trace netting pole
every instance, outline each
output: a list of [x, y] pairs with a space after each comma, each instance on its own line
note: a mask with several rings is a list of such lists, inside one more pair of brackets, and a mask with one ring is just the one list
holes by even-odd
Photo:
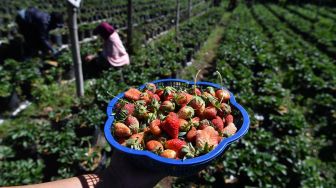
[[177, 42], [178, 39], [179, 31], [178, 26], [179, 28], [180, 14], [180, 0], [176, 0], [176, 14], [175, 25], [176, 23], [175, 28], [175, 38]]
[[68, 16], [69, 14], [68, 24], [70, 36], [71, 46], [72, 55], [74, 64], [75, 71], [76, 83], [77, 96], [79, 97], [83, 97], [84, 95], [84, 87], [83, 78], [82, 65], [80, 53], [80, 49], [79, 45], [78, 36], [77, 15], [78, 9], [68, 2]]
[[127, 32], [127, 44], [128, 52], [129, 54], [133, 54], [132, 38], [133, 32], [133, 19], [132, 12], [133, 14], [132, 0], [128, 0], [128, 8], [127, 17], [128, 21]]

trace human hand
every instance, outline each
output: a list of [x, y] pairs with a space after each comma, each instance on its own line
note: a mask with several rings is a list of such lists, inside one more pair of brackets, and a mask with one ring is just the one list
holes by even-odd
[[95, 57], [95, 55], [88, 55], [85, 57], [85, 61], [88, 62], [92, 61]]
[[147, 169], [141, 168], [132, 164], [123, 154], [118, 152], [119, 151], [114, 151], [112, 155], [111, 161], [109, 166], [99, 176], [100, 180], [96, 187], [102, 188], [107, 187], [137, 187], [142, 188], [153, 187], [162, 179], [168, 175], [161, 172], [154, 172]]

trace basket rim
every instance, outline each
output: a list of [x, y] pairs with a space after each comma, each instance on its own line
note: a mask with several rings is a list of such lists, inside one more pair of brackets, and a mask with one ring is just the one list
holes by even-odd
[[[230, 104], [240, 111], [242, 115], [243, 121], [241, 128], [232, 136], [225, 138], [219, 143], [215, 149], [208, 153], [194, 158], [182, 160], [171, 159], [162, 157], [149, 151], [139, 150], [132, 149], [121, 145], [116, 141], [112, 135], [111, 129], [113, 125], [114, 117], [113, 113], [112, 113], [114, 105], [116, 104], [118, 100], [124, 97], [124, 92], [120, 93], [109, 102], [106, 113], [107, 113], [108, 118], [104, 126], [104, 132], [105, 137], [111, 146], [120, 151], [136, 156], [149, 158], [158, 162], [170, 165], [174, 165], [181, 166], [197, 164], [202, 164], [214, 159], [222, 153], [228, 145], [235, 141], [239, 140], [242, 137], [248, 132], [250, 121], [247, 111], [238, 103], [237, 103], [233, 94], [229, 90], [230, 94]], [[147, 83], [154, 83], [154, 84], [162, 82], [180, 82], [185, 83], [193, 86], [195, 82], [179, 79], [162, 79], [149, 82]], [[220, 89], [222, 88], [228, 90], [224, 87], [221, 87], [220, 85], [209, 82], [197, 82], [196, 81], [196, 85], [200, 85], [211, 86]], [[144, 88], [146, 84], [144, 84], [139, 87], [140, 90]]]

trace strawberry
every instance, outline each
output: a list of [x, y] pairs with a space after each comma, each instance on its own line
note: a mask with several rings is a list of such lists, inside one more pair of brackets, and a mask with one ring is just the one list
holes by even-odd
[[160, 155], [161, 156], [167, 158], [175, 159], [177, 155], [177, 153], [173, 150], [167, 149], [163, 151]]
[[124, 93], [126, 99], [132, 100], [136, 100], [135, 101], [140, 99], [141, 92], [137, 89], [133, 88], [130, 88], [129, 90]]
[[218, 133], [213, 127], [209, 126], [202, 130], [197, 130], [196, 135], [196, 147], [200, 149], [205, 149], [206, 145], [210, 151], [211, 150], [218, 145]]
[[126, 103], [122, 108], [123, 112], [124, 110], [127, 115], [132, 115], [135, 109], [135, 105], [130, 103]]
[[154, 140], [151, 140], [147, 142], [146, 145], [146, 149], [153, 152], [163, 151], [163, 149], [164, 149], [162, 144], [158, 141]]
[[215, 117], [217, 118], [215, 118], [211, 121], [215, 127], [219, 132], [222, 132], [224, 127], [224, 124], [222, 118], [218, 116]]
[[157, 89], [155, 93], [156, 94], [161, 98], [163, 98], [163, 96], [164, 90], [162, 89]]
[[163, 101], [160, 107], [161, 110], [165, 112], [170, 112], [175, 110], [175, 104], [172, 102], [168, 100], [167, 101]]
[[163, 94], [164, 100], [172, 100], [174, 98], [174, 94], [176, 91], [176, 89], [174, 87], [168, 86], [164, 88], [164, 92]]
[[156, 119], [152, 121], [149, 126], [150, 127], [150, 131], [153, 135], [157, 136], [161, 135], [161, 131], [162, 132], [160, 127], [161, 123], [162, 122], [158, 119]]
[[177, 139], [173, 139], [166, 141], [165, 146], [166, 149], [170, 149], [175, 151], [177, 154], [178, 157], [179, 155], [181, 150], [184, 145], [187, 145], [185, 141], [181, 140], [176, 138]]
[[188, 106], [185, 106], [181, 108], [178, 113], [179, 118], [184, 119], [189, 119], [193, 117], [195, 112], [194, 113], [194, 109], [192, 107]]
[[223, 137], [222, 136], [218, 136], [218, 140], [217, 138], [218, 142], [219, 143], [222, 141]]
[[191, 142], [194, 142], [196, 138], [196, 133], [197, 131], [195, 127], [192, 127], [188, 132], [186, 136], [186, 139]]
[[180, 132], [181, 131], [185, 132], [189, 130], [191, 125], [188, 123], [189, 122], [184, 119], [179, 119], [180, 128]]
[[128, 116], [125, 121], [125, 123], [131, 130], [133, 134], [138, 132], [139, 128], [139, 122], [137, 118], [133, 116]]
[[156, 101], [160, 101], [161, 100], [159, 96], [160, 95], [154, 94], [152, 97], [152, 98], [158, 100]]
[[217, 90], [215, 94], [217, 95], [215, 95], [219, 101], [222, 101], [227, 102], [230, 98], [230, 94], [227, 90], [221, 89], [222, 90]]
[[225, 122], [228, 126], [229, 123], [233, 123], [233, 119], [234, 120], [232, 115], [230, 114], [225, 117]]
[[131, 148], [139, 150], [143, 150], [143, 144], [142, 146], [143, 142], [144, 136], [145, 133], [143, 132], [139, 132], [141, 133], [134, 134], [128, 139], [126, 141], [126, 146], [130, 147]]
[[226, 115], [231, 113], [231, 109], [230, 105], [225, 103], [221, 103], [220, 106], [220, 110], [218, 112], [219, 116], [223, 117], [226, 116]]
[[126, 146], [126, 139], [124, 138], [118, 138], [117, 141], [120, 145]]
[[209, 126], [210, 126], [210, 124], [209, 120], [205, 119], [199, 122], [199, 127], [198, 128], [202, 130], [203, 129], [204, 129]]
[[217, 111], [215, 107], [206, 107], [203, 113], [204, 118], [211, 120], [209, 119], [214, 119], [216, 117], [217, 113]]
[[199, 126], [200, 118], [199, 117], [195, 117], [191, 119], [190, 124], [194, 127], [198, 127]]
[[159, 110], [160, 106], [160, 105], [159, 101], [154, 98], [153, 97], [148, 105], [148, 110], [152, 112], [155, 112]]
[[153, 83], [147, 83], [145, 87], [146, 87], [146, 89], [155, 93], [157, 88], [155, 87], [157, 86]]
[[200, 89], [199, 88], [195, 88], [194, 91], [194, 92], [197, 96], [201, 96], [202, 93]]
[[194, 158], [196, 153], [196, 151], [192, 144], [190, 143], [187, 144], [189, 145], [184, 145], [181, 150], [181, 152], [184, 157], [183, 159], [192, 158]]
[[237, 129], [234, 123], [233, 124], [232, 122], [228, 124], [223, 130], [224, 135], [226, 136], [230, 136], [236, 133]]
[[120, 123], [116, 123], [114, 126], [114, 134], [118, 137], [128, 137], [132, 135], [130, 128], [125, 125], [126, 124]]
[[146, 92], [142, 93], [141, 92], [140, 99], [141, 100], [145, 101], [146, 104], [150, 103], [151, 99], [150, 93]]
[[134, 116], [135, 116], [140, 119], [144, 119], [148, 118], [148, 111], [147, 109], [144, 105], [138, 104], [135, 106]]
[[175, 101], [177, 105], [183, 106], [183, 105], [187, 104], [188, 100], [187, 102], [187, 96], [186, 94], [188, 93], [182, 92], [178, 93], [177, 92], [174, 96], [174, 101]]
[[197, 110], [204, 111], [205, 107], [205, 103], [203, 99], [201, 97], [197, 96], [193, 96], [193, 97], [190, 102], [189, 105], [195, 110]]
[[170, 112], [167, 116], [162, 126], [160, 127], [172, 138], [177, 138], [179, 133], [179, 119], [176, 113], [172, 112]]

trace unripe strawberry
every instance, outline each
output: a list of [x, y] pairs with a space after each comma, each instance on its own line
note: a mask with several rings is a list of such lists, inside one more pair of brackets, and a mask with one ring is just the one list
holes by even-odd
[[162, 122], [158, 119], [156, 119], [151, 122], [149, 128], [150, 126], [150, 130], [152, 134], [156, 136], [160, 136], [162, 132], [160, 127], [161, 123]]
[[139, 122], [137, 118], [133, 116], [128, 116], [125, 121], [125, 123], [131, 130], [133, 134], [138, 132], [139, 128]]
[[185, 106], [181, 108], [178, 113], [179, 118], [185, 119], [189, 119], [193, 117], [194, 115], [194, 109], [192, 107], [188, 106]]
[[216, 92], [216, 96], [219, 101], [222, 101], [227, 102], [230, 98], [230, 93], [226, 90], [217, 90]]
[[174, 150], [168, 149], [164, 150], [160, 155], [160, 156], [167, 158], [175, 159], [177, 156], [177, 154]]
[[157, 88], [156, 89], [156, 85], [153, 83], [147, 83], [145, 87], [147, 87], [145, 88], [155, 93]]
[[218, 110], [218, 115], [222, 117], [225, 117], [226, 115], [231, 113], [231, 109], [230, 105], [225, 103], [221, 103], [220, 108], [219, 112]]
[[169, 101], [166, 101], [162, 102], [162, 103], [160, 107], [161, 110], [165, 112], [171, 112], [175, 110], [175, 104], [173, 102]]
[[114, 126], [114, 134], [118, 137], [128, 137], [132, 135], [130, 128], [125, 125], [126, 124], [120, 123], [116, 123]]
[[191, 126], [189, 123], [187, 123], [189, 122], [184, 119], [179, 119], [180, 126], [179, 130], [180, 128], [180, 131], [185, 132], [189, 130]]
[[181, 106], [187, 104], [187, 96], [185, 92], [181, 92], [179, 93], [175, 93], [174, 98], [174, 100], [176, 104]]
[[200, 118], [199, 117], [195, 117], [191, 119], [193, 120], [190, 121], [190, 124], [194, 127], [198, 127], [200, 123]]
[[159, 142], [155, 140], [151, 140], [147, 142], [146, 145], [146, 149], [150, 151], [156, 152], [157, 151], [161, 151], [159, 150], [163, 151], [163, 149], [164, 149], [162, 144]]
[[205, 119], [203, 121], [202, 119], [199, 123], [199, 125], [198, 129], [202, 129], [201, 130], [209, 126], [210, 126], [210, 124], [209, 120]]
[[203, 99], [201, 97], [197, 96], [193, 96], [193, 97], [189, 104], [194, 110], [200, 110], [205, 109], [205, 103]]

